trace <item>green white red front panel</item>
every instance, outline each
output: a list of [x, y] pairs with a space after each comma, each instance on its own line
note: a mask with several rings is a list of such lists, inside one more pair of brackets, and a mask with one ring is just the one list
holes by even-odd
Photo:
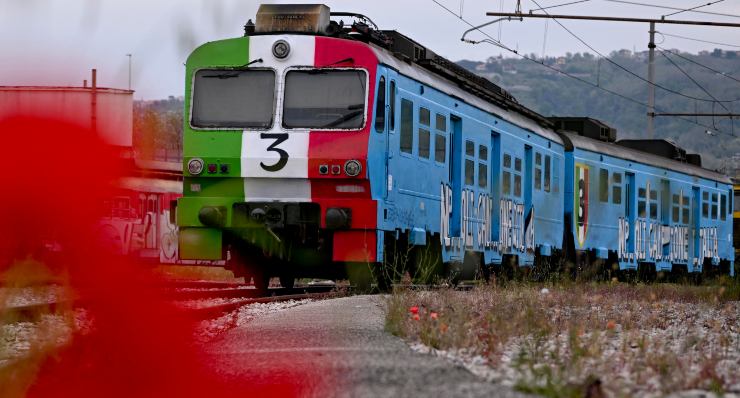
[[[198, 211], [203, 206], [224, 206], [228, 212], [226, 228], [230, 227], [232, 204], [242, 202], [312, 202], [320, 204], [322, 211], [322, 228], [326, 209], [332, 207], [352, 208], [351, 230], [335, 233], [335, 241], [347, 242], [360, 241], [363, 247], [361, 254], [349, 245], [335, 245], [335, 259], [340, 260], [375, 260], [376, 203], [370, 196], [370, 183], [367, 178], [367, 152], [377, 64], [377, 58], [367, 44], [340, 39], [302, 35], [268, 35], [225, 40], [206, 44], [195, 50], [188, 59], [186, 81], [186, 117], [184, 129], [184, 197], [178, 203], [178, 223], [180, 227], [205, 227], [198, 221]], [[249, 66], [262, 69], [267, 68], [275, 70], [276, 82], [274, 116], [271, 128], [259, 130], [223, 130], [193, 129], [190, 124], [193, 78], [195, 72], [201, 69], [231, 68], [238, 69], [259, 58], [263, 61]], [[288, 69], [327, 67], [361, 69], [367, 73], [366, 80], [365, 121], [362, 129], [350, 131], [295, 129], [282, 128], [283, 83]], [[188, 173], [187, 162], [195, 157], [203, 159], [206, 164], [228, 165], [228, 173], [203, 174], [195, 178]], [[362, 163], [363, 171], [357, 178], [344, 175], [343, 165], [349, 159], [356, 159]], [[287, 59], [277, 59], [272, 52], [273, 44], [280, 39], [289, 43], [291, 51]], [[341, 175], [320, 174], [319, 165], [342, 166]], [[279, 168], [268, 167], [281, 163]], [[280, 160], [287, 155], [287, 162]]]

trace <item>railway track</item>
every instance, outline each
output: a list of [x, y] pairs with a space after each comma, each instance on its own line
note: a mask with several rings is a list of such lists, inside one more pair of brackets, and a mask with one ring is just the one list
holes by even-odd
[[13, 306], [9, 306], [4, 308], [0, 308], [0, 321], [7, 323], [24, 322], [36, 322], [40, 320], [42, 316], [50, 314], [58, 314], [73, 308], [78, 304], [73, 300], [63, 300], [65, 301], [45, 302]]
[[[177, 304], [190, 301], [202, 301], [223, 299], [229, 301], [199, 306], [179, 306], [198, 319], [205, 319], [212, 318], [250, 304], [309, 299], [323, 299], [345, 295], [347, 291], [337, 291], [334, 285], [298, 286], [291, 288], [272, 288], [268, 290], [267, 296], [260, 296], [257, 290], [248, 285], [236, 283], [206, 282], [188, 282], [169, 285], [163, 289], [163, 297]], [[38, 322], [44, 315], [55, 314], [60, 314], [75, 308], [85, 307], [84, 301], [76, 299], [64, 299], [66, 300], [50, 301], [0, 307], [0, 321], [7, 323], [24, 322]]]

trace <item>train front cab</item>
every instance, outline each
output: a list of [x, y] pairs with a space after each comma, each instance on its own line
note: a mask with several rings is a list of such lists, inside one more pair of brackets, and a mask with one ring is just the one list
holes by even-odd
[[572, 149], [566, 153], [568, 190], [573, 194], [567, 197], [566, 211], [573, 222], [567, 227], [580, 261], [604, 261], [608, 269], [631, 270], [645, 270], [648, 274], [663, 271], [696, 273], [718, 271], [722, 274], [733, 274], [734, 253], [730, 220], [732, 214], [731, 187], [727, 178], [716, 173], [649, 154], [567, 133], [566, 137], [572, 142]]
[[[289, 285], [296, 276], [339, 277], [344, 262], [375, 262], [378, 245], [376, 230], [376, 201], [372, 198], [368, 171], [367, 152], [374, 100], [377, 60], [367, 45], [359, 42], [326, 37], [281, 34], [252, 36], [208, 43], [195, 50], [187, 60], [184, 141], [184, 191], [178, 202], [177, 222], [180, 228], [179, 253], [183, 260], [226, 260], [240, 273], [251, 274], [264, 285], [267, 276], [279, 276]], [[289, 55], [282, 54], [285, 48], [291, 49]]]

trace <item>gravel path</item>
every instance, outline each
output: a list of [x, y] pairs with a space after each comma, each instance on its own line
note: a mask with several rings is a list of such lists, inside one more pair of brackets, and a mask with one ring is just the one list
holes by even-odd
[[209, 360], [238, 391], [257, 393], [280, 393], [303, 396], [400, 397], [412, 396], [435, 397], [515, 397], [524, 396], [505, 387], [483, 381], [461, 367], [428, 355], [414, 353], [402, 340], [384, 332], [384, 315], [382, 298], [375, 296], [355, 296], [330, 300], [317, 301], [255, 319], [249, 323], [225, 333], [209, 343]]

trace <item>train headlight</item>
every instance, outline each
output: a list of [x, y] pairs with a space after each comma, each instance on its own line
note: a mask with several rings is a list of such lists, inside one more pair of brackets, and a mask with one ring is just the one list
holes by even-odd
[[359, 161], [355, 160], [349, 160], [345, 163], [344, 168], [344, 170], [347, 175], [353, 177], [357, 176], [361, 173], [362, 169], [362, 167]]
[[279, 59], [285, 59], [290, 53], [290, 46], [288, 42], [284, 40], [279, 40], [274, 43], [272, 48], [272, 52], [275, 57]]
[[188, 163], [188, 172], [192, 175], [197, 175], [201, 174], [204, 168], [204, 162], [202, 159], [198, 158], [192, 158]]

